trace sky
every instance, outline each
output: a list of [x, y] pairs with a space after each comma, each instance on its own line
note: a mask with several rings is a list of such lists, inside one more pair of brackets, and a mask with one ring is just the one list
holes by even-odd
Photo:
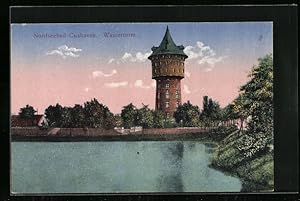
[[169, 23], [86, 23], [68, 24], [64, 23], [46, 24], [11, 24], [11, 113], [16, 114], [27, 104], [32, 105], [41, 115], [49, 105], [60, 104], [64, 106], [73, 106], [77, 104], [81, 104], [94, 98], [108, 107], [114, 113], [120, 113], [123, 106], [132, 103], [138, 107], [144, 104], [154, 109], [155, 99], [155, 81], [151, 77], [151, 61], [147, 58], [151, 53], [151, 47], [159, 46], [168, 25], [172, 38], [176, 44], [185, 46], [184, 52], [189, 56], [185, 61], [185, 76], [182, 80], [182, 102], [188, 101], [202, 108], [202, 98], [206, 95], [218, 102], [223, 107], [230, 103], [238, 94], [240, 86], [246, 83], [249, 79], [248, 75], [253, 65], [257, 65], [257, 59], [273, 52], [273, 27], [272, 22], [229, 22], [185, 23]]

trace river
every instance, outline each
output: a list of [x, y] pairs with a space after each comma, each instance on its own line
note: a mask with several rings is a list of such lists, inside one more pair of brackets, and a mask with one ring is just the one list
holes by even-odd
[[242, 184], [239, 179], [225, 174], [209, 167], [213, 147], [200, 142], [186, 141], [149, 141], [127, 142], [112, 142], [11, 142], [11, 191], [14, 193], [115, 193], [120, 192], [124, 193], [141, 192], [240, 192]]

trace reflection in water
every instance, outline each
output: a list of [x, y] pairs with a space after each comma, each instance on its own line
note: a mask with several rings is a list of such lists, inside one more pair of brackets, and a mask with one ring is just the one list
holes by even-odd
[[172, 141], [154, 142], [145, 142], [49, 142], [45, 143], [35, 142], [12, 142], [12, 191], [20, 193], [110, 193], [123, 192], [127, 193], [134, 192], [229, 192], [240, 191], [241, 187], [241, 182], [236, 178], [231, 177], [208, 167], [211, 154], [208, 154], [214, 147], [208, 148], [201, 142]]
[[179, 142], [174, 145], [173, 143], [168, 145], [167, 149], [163, 152], [164, 158], [168, 158], [167, 163], [165, 164], [169, 170], [168, 172], [163, 172], [166, 174], [161, 175], [158, 181], [158, 186], [161, 192], [183, 192], [184, 190], [183, 182], [182, 177], [182, 160], [184, 153], [184, 146], [182, 142]]
[[189, 148], [189, 150], [194, 150], [196, 146], [196, 142], [191, 142], [187, 143], [187, 148]]

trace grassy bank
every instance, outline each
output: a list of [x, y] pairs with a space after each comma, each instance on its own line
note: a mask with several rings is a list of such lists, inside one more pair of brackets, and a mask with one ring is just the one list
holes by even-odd
[[218, 148], [213, 155], [211, 166], [216, 169], [222, 170], [222, 171], [231, 175], [239, 177], [243, 181], [242, 191], [247, 192], [268, 191], [272, 191], [274, 187], [273, 156], [273, 151], [262, 151], [251, 156], [247, 157], [238, 149], [238, 145], [244, 140], [242, 134], [237, 131], [234, 131], [226, 137], [218, 142]]

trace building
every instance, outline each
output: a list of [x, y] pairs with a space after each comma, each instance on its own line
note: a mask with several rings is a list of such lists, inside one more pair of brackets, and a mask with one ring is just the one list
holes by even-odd
[[174, 42], [167, 27], [165, 34], [162, 41], [158, 47], [153, 47], [150, 49], [154, 52], [147, 58], [152, 61], [152, 79], [156, 79], [156, 90], [155, 109], [160, 110], [164, 112], [168, 118], [172, 118], [174, 113], [179, 105], [181, 105], [181, 81], [184, 77], [184, 61], [188, 57], [184, 52], [184, 45], [177, 46]]
[[48, 125], [48, 123], [44, 115], [34, 115], [33, 118], [27, 119], [29, 118], [22, 118], [18, 115], [12, 115], [11, 118], [11, 127], [42, 127], [46, 125]]

